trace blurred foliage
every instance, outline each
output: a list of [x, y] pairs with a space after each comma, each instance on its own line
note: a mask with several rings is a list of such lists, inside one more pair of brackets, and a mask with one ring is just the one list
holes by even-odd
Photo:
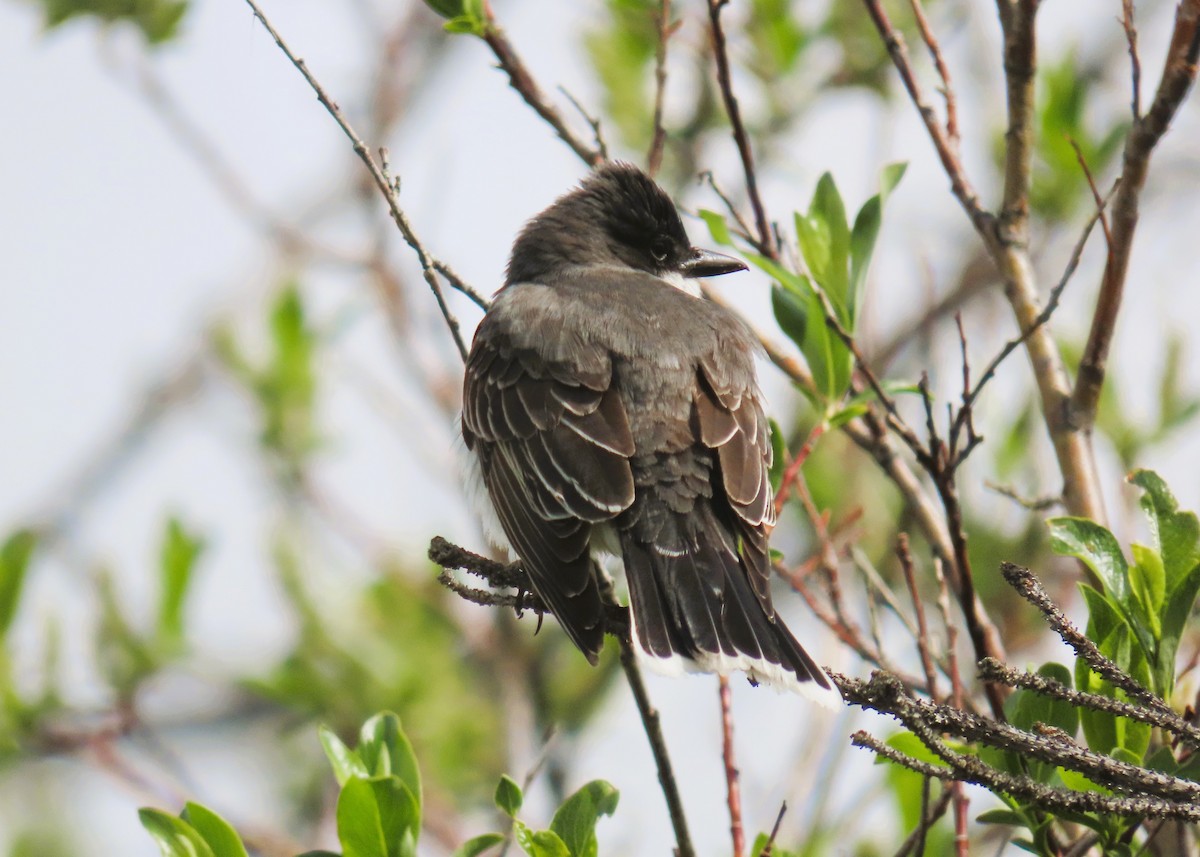
[[139, 630], [137, 621], [128, 617], [118, 598], [112, 573], [104, 568], [97, 573], [96, 583], [100, 606], [100, 621], [97, 644], [99, 665], [106, 679], [122, 701], [131, 699], [139, 685], [164, 666], [179, 658], [184, 652], [186, 598], [190, 589], [196, 562], [203, 549], [203, 540], [197, 535], [189, 533], [178, 519], [172, 518], [166, 522], [157, 570], [158, 596], [153, 629]]
[[603, 0], [607, 16], [603, 25], [589, 30], [584, 37], [584, 44], [594, 72], [600, 80], [604, 97], [602, 108], [625, 144], [641, 150], [649, 145], [653, 131], [653, 75], [658, 43], [657, 16], [660, 4], [657, 0]]
[[136, 27], [150, 45], [158, 45], [169, 41], [177, 36], [181, 22], [189, 7], [189, 0], [37, 0], [44, 12], [46, 29], [53, 29], [72, 19], [83, 18], [94, 18], [106, 24], [129, 23]]
[[[343, 852], [309, 851], [299, 857], [415, 857], [422, 828], [423, 783], [417, 756], [395, 713], [385, 712], [373, 716], [360, 727], [358, 744], [352, 749], [327, 727], [319, 728], [319, 737], [340, 789], [336, 812], [337, 836]], [[596, 825], [601, 817], [614, 814], [620, 794], [608, 783], [599, 779], [587, 783], [560, 804], [547, 829], [536, 830], [517, 817], [524, 801], [521, 787], [505, 774], [494, 790], [494, 805], [511, 819], [511, 834], [487, 833], [471, 838], [454, 852], [454, 857], [472, 857], [506, 847], [510, 836], [529, 857], [598, 857]], [[231, 824], [207, 807], [190, 801], [178, 817], [155, 808], [142, 808], [140, 822], [158, 846], [163, 857], [248, 857], [247, 847]]]
[[218, 328], [214, 335], [214, 345], [226, 368], [254, 397], [262, 419], [261, 443], [278, 465], [285, 480], [299, 479], [307, 459], [318, 446], [314, 409], [317, 395], [317, 374], [315, 364], [317, 337], [307, 320], [298, 284], [289, 283], [279, 293], [269, 319], [270, 353], [265, 362], [257, 366], [245, 355], [228, 328]]
[[276, 557], [281, 579], [300, 626], [296, 644], [268, 676], [249, 682], [249, 688], [283, 705], [329, 723], [338, 734], [347, 734], [366, 712], [387, 706], [401, 710], [434, 782], [447, 798], [468, 802], [498, 775], [504, 760], [503, 729], [493, 667], [467, 656], [461, 631], [448, 614], [446, 592], [429, 576], [416, 583], [397, 569], [391, 569], [346, 602], [347, 614], [330, 615], [325, 599], [315, 598], [305, 590], [298, 558], [290, 548], [280, 544]]

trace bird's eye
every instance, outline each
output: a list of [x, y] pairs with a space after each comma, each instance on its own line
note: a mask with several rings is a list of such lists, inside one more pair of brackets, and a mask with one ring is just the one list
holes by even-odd
[[660, 263], [664, 263], [671, 253], [672, 249], [672, 242], [664, 236], [655, 239], [651, 247], [651, 253], [654, 259]]

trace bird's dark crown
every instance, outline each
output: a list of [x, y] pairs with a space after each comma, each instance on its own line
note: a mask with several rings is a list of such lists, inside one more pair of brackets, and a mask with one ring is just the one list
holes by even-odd
[[515, 242], [508, 266], [506, 285], [521, 282], [536, 282], [555, 272], [576, 265], [619, 265], [659, 275], [679, 270], [692, 251], [676, 207], [665, 191], [637, 167], [620, 161], [601, 165], [575, 188], [527, 223]]

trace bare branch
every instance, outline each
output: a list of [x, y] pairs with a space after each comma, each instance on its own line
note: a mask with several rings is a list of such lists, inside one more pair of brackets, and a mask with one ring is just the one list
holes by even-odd
[[411, 224], [400, 206], [395, 187], [391, 179], [375, 160], [370, 151], [346, 118], [338, 106], [308, 69], [304, 61], [295, 54], [270, 22], [254, 0], [246, 0], [254, 15], [269, 33], [280, 49], [306, 80], [320, 101], [352, 143], [353, 149], [366, 166], [375, 184], [387, 201], [391, 215], [406, 242], [416, 253], [425, 279], [432, 291], [462, 358], [466, 361], [467, 351], [456, 317], [449, 311], [435, 265], [435, 260], [419, 240]]
[[682, 801], [671, 764], [662, 730], [658, 711], [652, 705], [645, 688], [631, 643], [624, 638], [621, 642], [621, 664], [633, 694], [657, 766], [660, 784], [667, 804], [676, 839], [676, 854], [680, 857], [695, 857], [695, 851], [691, 841], [684, 813]]
[[1134, 11], [1133, 0], [1122, 0], [1122, 25], [1126, 37], [1131, 64], [1131, 109], [1134, 122], [1141, 118], [1140, 98], [1140, 88], [1141, 68], [1137, 45], [1138, 34], [1134, 20]]
[[661, 165], [666, 137], [666, 132], [663, 123], [663, 114], [667, 75], [666, 66], [668, 42], [676, 28], [671, 21], [671, 0], [661, 0], [657, 20], [658, 38], [656, 51], [655, 74], [655, 90], [652, 143], [647, 158], [647, 171], [651, 177], [656, 175]]
[[1126, 673], [1100, 652], [1096, 645], [1075, 627], [1052, 601], [1034, 574], [1028, 569], [1005, 561], [1001, 565], [1001, 572], [1007, 582], [1015, 588], [1020, 595], [1040, 610], [1051, 627], [1095, 673], [1122, 690], [1131, 698], [1154, 710], [1164, 714], [1174, 714], [1168, 705]]
[[1109, 696], [1077, 691], [1051, 678], [1038, 674], [1017, 670], [995, 659], [984, 659], [978, 664], [980, 677], [989, 680], [1002, 682], [1012, 687], [1024, 688], [1045, 696], [1063, 700], [1077, 707], [1084, 707], [1149, 724], [1174, 733], [1182, 740], [1194, 747], [1200, 747], [1200, 729], [1173, 712], [1127, 703]]
[[723, 762], [727, 791], [727, 800], [730, 816], [730, 827], [733, 857], [743, 857], [745, 850], [745, 836], [742, 818], [742, 811], [739, 781], [739, 771], [737, 767], [733, 737], [732, 695], [728, 677], [724, 675], [719, 675], [719, 693], [722, 729]]
[[496, 21], [490, 3], [485, 3], [486, 26], [482, 38], [488, 45], [502, 70], [507, 74], [510, 85], [533, 110], [554, 129], [557, 135], [589, 166], [594, 166], [605, 160], [605, 155], [599, 147], [589, 145], [569, 128], [558, 109], [550, 102], [529, 71], [502, 29]]
[[864, 0], [867, 11], [876, 27], [910, 98], [920, 115], [945, 171], [950, 180], [953, 193], [981, 236], [992, 232], [993, 217], [982, 206], [974, 189], [966, 175], [953, 141], [939, 123], [934, 109], [930, 106], [915, 76], [903, 38], [890, 21], [879, 0]]
[[720, 17], [722, 9], [729, 0], [708, 0], [711, 39], [717, 68], [718, 84], [726, 111], [729, 118], [743, 168], [747, 192], [754, 215], [757, 237], [754, 243], [759, 252], [773, 260], [778, 260], [778, 254], [770, 226], [759, 191], [752, 150], [748, 135], [741, 116], [739, 104], [733, 91], [730, 67], [725, 36]]
[[944, 59], [939, 42], [933, 32], [920, 0], [909, 0], [921, 36], [929, 51], [941, 81], [941, 92], [945, 101], [946, 111], [946, 120], [945, 124], [946, 134], [951, 144], [957, 147], [959, 136], [956, 101], [948, 67]]
[[1200, 50], [1200, 0], [1182, 0], [1177, 7], [1172, 38], [1155, 98], [1148, 112], [1134, 121], [1126, 136], [1122, 175], [1111, 207], [1112, 225], [1111, 251], [1101, 279], [1100, 293], [1071, 402], [1071, 417], [1084, 430], [1089, 431], [1093, 425], [1106, 372], [1107, 357], [1121, 304], [1139, 213], [1139, 198], [1145, 184], [1153, 151], [1166, 132], [1173, 118], [1195, 81]]

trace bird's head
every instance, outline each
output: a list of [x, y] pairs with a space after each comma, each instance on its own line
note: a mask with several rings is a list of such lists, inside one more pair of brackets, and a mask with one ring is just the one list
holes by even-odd
[[577, 265], [603, 265], [624, 267], [653, 274], [668, 280], [714, 276], [747, 269], [739, 259], [691, 246], [675, 205], [665, 191], [637, 167], [624, 162], [609, 162], [597, 168], [575, 188], [527, 223], [515, 243], [508, 267], [507, 284], [540, 280], [549, 274]]

